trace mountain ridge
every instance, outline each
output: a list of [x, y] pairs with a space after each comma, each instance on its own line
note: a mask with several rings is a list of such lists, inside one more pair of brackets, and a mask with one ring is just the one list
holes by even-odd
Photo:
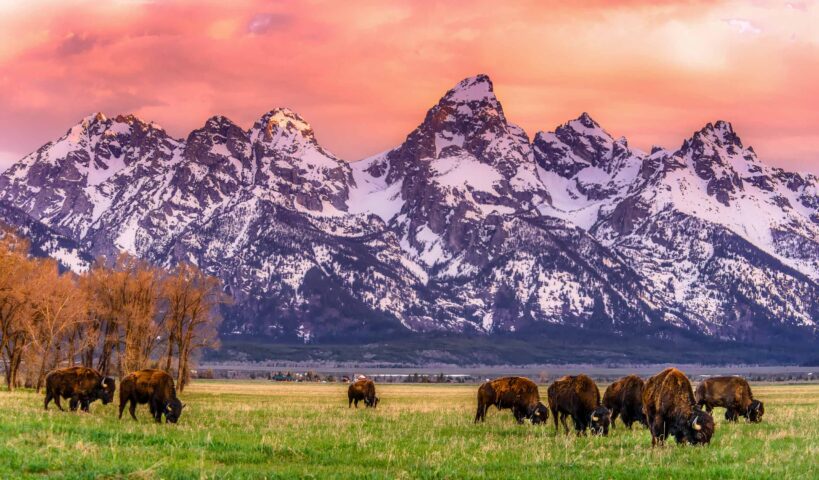
[[764, 343], [781, 332], [802, 332], [815, 338], [819, 311], [819, 180], [763, 164], [726, 121], [709, 122], [674, 150], [655, 148], [649, 153], [630, 147], [625, 137], [614, 138], [587, 113], [532, 138], [508, 120], [487, 75], [466, 78], [444, 94], [398, 147], [354, 163], [342, 160], [320, 145], [310, 124], [288, 108], [266, 111], [248, 130], [217, 114], [183, 139], [173, 139], [159, 126], [131, 116], [93, 114], [0, 174], [0, 200], [15, 211], [5, 222], [16, 227], [31, 222], [78, 245], [76, 258], [111, 257], [122, 250], [164, 266], [186, 260], [219, 277], [238, 302], [227, 309], [223, 334], [260, 334], [285, 341], [317, 342], [416, 332], [515, 333], [547, 324], [622, 334], [635, 331], [651, 339], [670, 328], [729, 341]]

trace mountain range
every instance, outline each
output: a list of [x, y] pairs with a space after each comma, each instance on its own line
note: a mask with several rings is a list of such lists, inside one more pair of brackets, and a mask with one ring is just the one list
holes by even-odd
[[319, 144], [311, 126], [294, 111], [282, 108], [267, 112], [247, 130], [218, 115], [183, 139], [174, 138], [161, 127], [130, 115], [111, 118], [99, 113], [86, 117], [62, 136], [20, 160], [0, 175], [0, 219], [32, 239], [35, 253], [55, 257], [69, 270], [84, 271], [94, 258], [124, 251], [163, 266], [186, 260], [219, 277], [235, 302], [224, 310], [223, 338], [254, 338], [264, 342], [323, 344], [374, 342], [379, 339], [429, 336], [536, 339], [572, 331], [610, 339], [639, 337], [647, 344], [680, 337], [771, 348], [816, 342], [819, 317], [819, 178], [765, 165], [726, 121], [710, 122], [675, 149], [655, 148], [646, 153], [611, 135], [586, 113], [531, 140], [521, 128], [509, 122], [487, 75], [462, 80], [439, 100], [403, 143], [386, 152], [353, 163], [340, 159]]

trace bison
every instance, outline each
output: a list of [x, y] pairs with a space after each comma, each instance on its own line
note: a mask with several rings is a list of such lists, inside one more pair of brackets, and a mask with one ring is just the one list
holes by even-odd
[[642, 390], [644, 386], [643, 380], [639, 377], [635, 375], [629, 375], [618, 380], [610, 385], [606, 390], [603, 396], [603, 405], [611, 411], [611, 424], [613, 428], [619, 415], [623, 423], [630, 429], [635, 421], [647, 425], [643, 412], [642, 401]]
[[754, 399], [748, 382], [744, 378], [733, 376], [723, 376], [706, 379], [698, 386], [695, 393], [696, 402], [700, 407], [704, 406], [707, 412], [711, 413], [714, 407], [721, 407], [726, 408], [725, 418], [729, 421], [736, 421], [740, 415], [754, 423], [760, 422], [764, 413], [764, 405], [761, 401]]
[[673, 435], [678, 443], [708, 444], [714, 432], [714, 422], [712, 416], [696, 406], [691, 384], [686, 376], [680, 371], [674, 368], [669, 368], [652, 377], [645, 383], [642, 396], [643, 409], [652, 437], [652, 445], [663, 444], [668, 435]]
[[355, 404], [355, 407], [358, 408], [358, 402], [363, 400], [366, 407], [376, 408], [379, 401], [379, 399], [376, 395], [374, 382], [370, 379], [362, 378], [351, 384], [348, 389], [348, 399], [349, 401], [348, 408]]
[[177, 398], [173, 379], [167, 372], [155, 369], [146, 369], [134, 372], [123, 378], [120, 384], [119, 418], [121, 419], [126, 404], [130, 402], [129, 411], [133, 419], [137, 420], [135, 413], [137, 404], [143, 404], [147, 403], [151, 414], [157, 422], [161, 422], [163, 413], [167, 423], [176, 423], [180, 417], [185, 405]]
[[570, 432], [565, 418], [571, 415], [577, 434], [584, 434], [588, 428], [596, 435], [608, 435], [610, 420], [610, 410], [601, 404], [599, 390], [594, 382], [587, 376], [582, 374], [577, 376], [565, 376], [553, 382], [547, 390], [549, 405], [554, 421], [555, 429], [558, 430], [558, 413], [566, 434]]
[[78, 366], [51, 371], [46, 378], [46, 392], [44, 407], [47, 411], [49, 403], [53, 399], [60, 410], [63, 410], [60, 400], [64, 398], [70, 399], [69, 405], [70, 411], [75, 411], [79, 405], [82, 411], [88, 412], [90, 403], [100, 398], [104, 405], [112, 402], [115, 389], [115, 380], [109, 377], [105, 377], [95, 369]]
[[520, 425], [525, 419], [529, 419], [533, 424], [539, 424], [548, 420], [548, 408], [541, 402], [537, 385], [529, 379], [521, 377], [505, 377], [483, 383], [478, 389], [477, 400], [477, 411], [474, 422], [484, 421], [487, 410], [494, 405], [498, 410], [511, 409], [515, 419]]

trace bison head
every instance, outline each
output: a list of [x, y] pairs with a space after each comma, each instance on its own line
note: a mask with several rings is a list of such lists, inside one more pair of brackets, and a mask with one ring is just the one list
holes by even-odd
[[177, 423], [177, 422], [181, 415], [182, 411], [185, 406], [179, 399], [175, 398], [166, 404], [165, 411], [166, 423]]
[[108, 377], [104, 377], [97, 386], [94, 392], [96, 398], [101, 399], [103, 404], [107, 404], [112, 402], [114, 398], [114, 394], [116, 386], [114, 378]]
[[376, 408], [379, 401], [379, 397], [374, 395], [372, 397], [366, 398], [365, 398], [364, 402], [366, 407]]
[[699, 408], [694, 407], [687, 421], [687, 425], [685, 429], [685, 439], [692, 444], [708, 444], [714, 432], [714, 421], [712, 416]]
[[599, 406], [591, 413], [589, 425], [592, 434], [607, 436], [608, 434], [609, 428], [611, 421], [611, 413], [609, 409], [603, 406]]
[[544, 423], [548, 420], [549, 414], [549, 409], [541, 402], [539, 402], [535, 405], [530, 407], [527, 417], [531, 420], [532, 424], [537, 424]]
[[764, 403], [758, 400], [753, 400], [748, 409], [746, 416], [749, 421], [755, 423], [761, 422], [762, 417], [764, 414]]

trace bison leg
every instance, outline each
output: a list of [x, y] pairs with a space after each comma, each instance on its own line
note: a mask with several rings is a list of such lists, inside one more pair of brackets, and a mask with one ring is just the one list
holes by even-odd
[[572, 418], [576, 432], [577, 436], [585, 435], [587, 427], [585, 420], [581, 417], [572, 416]]
[[44, 404], [44, 409], [47, 410], [48, 410], [48, 406], [53, 397], [52, 396], [51, 392], [47, 390], [46, 393]]
[[88, 413], [89, 411], [90, 402], [88, 399], [82, 398], [84, 399], [80, 399], [80, 407], [81, 411]]
[[517, 406], [516, 406], [512, 408], [513, 417], [515, 418], [516, 423], [521, 424], [523, 423], [523, 416], [521, 412]]
[[130, 401], [129, 412], [132, 418], [133, 418], [136, 422], [137, 418], [135, 415], [136, 407], [137, 407], [137, 403], [135, 399], [131, 399]]
[[661, 417], [655, 416], [654, 422], [652, 423], [651, 430], [653, 439], [652, 445], [654, 445], [656, 438], [656, 443], [662, 446], [664, 442], [666, 436], [665, 427], [665, 423]]
[[150, 402], [150, 404], [155, 420], [157, 423], [161, 423], [163, 409], [161, 408], [160, 407], [159, 403], [152, 399]]
[[551, 415], [553, 419], [554, 424], [556, 433], [557, 433], [559, 428], [558, 425], [558, 413], [556, 408], [550, 406]]
[[478, 423], [480, 421], [484, 421], [485, 417], [486, 410], [483, 405], [479, 402], [477, 408], [476, 417], [475, 415], [474, 423]]
[[[616, 424], [616, 420], [619, 414], [619, 409], [615, 407], [611, 409], [611, 427], [614, 428]], [[625, 416], [623, 416], [622, 419], [625, 425]]]
[[121, 397], [119, 407], [119, 411], [118, 418], [121, 420], [123, 412], [127, 403], [127, 400], [123, 400]]
[[64, 411], [63, 407], [61, 405], [61, 396], [58, 394], [53, 396], [54, 401], [60, 411]]
[[71, 412], [76, 411], [79, 405], [79, 400], [78, 396], [74, 395], [76, 396], [72, 396], [69, 402], [69, 408]]
[[348, 404], [348, 408], [351, 408], [352, 406], [353, 401], [353, 397], [351, 396], [348, 397], [349, 402]]
[[569, 428], [566, 421], [567, 415], [566, 413], [561, 412], [560, 415], [560, 420], [562, 425], [563, 425], [565, 432], [565, 434], [569, 435]]

